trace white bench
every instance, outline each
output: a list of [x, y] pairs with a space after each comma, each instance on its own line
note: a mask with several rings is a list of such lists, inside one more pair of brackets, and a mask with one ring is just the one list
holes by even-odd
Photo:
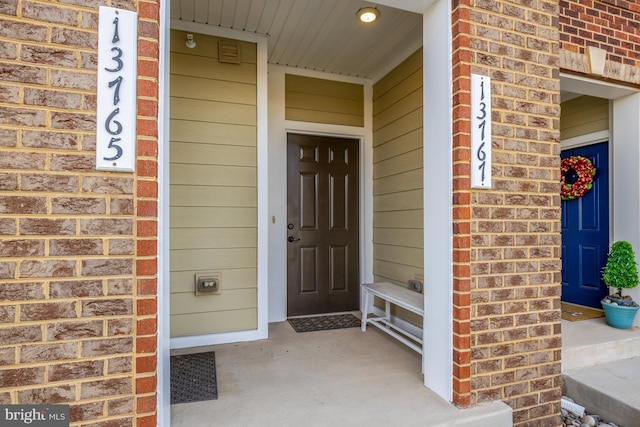
[[[386, 282], [362, 284], [361, 288], [363, 292], [363, 308], [361, 330], [366, 331], [367, 324], [374, 326], [396, 338], [414, 350], [421, 354], [423, 353], [422, 344], [422, 337], [417, 336], [395, 325], [391, 321], [390, 305], [393, 304], [403, 308], [420, 316], [424, 316], [424, 303], [423, 294]], [[377, 296], [385, 301], [385, 317], [374, 317], [368, 318], [369, 310], [373, 303], [373, 296]]]

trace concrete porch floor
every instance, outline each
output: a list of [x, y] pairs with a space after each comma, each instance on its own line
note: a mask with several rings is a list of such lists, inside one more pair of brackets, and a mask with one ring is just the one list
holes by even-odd
[[[359, 426], [376, 427], [425, 425], [434, 426], [473, 426], [490, 427], [511, 426], [511, 408], [500, 402], [462, 410], [446, 402], [422, 384], [420, 355], [377, 329], [369, 327], [364, 334], [357, 328], [305, 333], [296, 333], [287, 322], [269, 324], [269, 340], [178, 350], [173, 350], [172, 355], [215, 350], [219, 400], [171, 405], [171, 425], [175, 427], [226, 426], [261, 427], [314, 426]], [[615, 361], [640, 357], [640, 327], [626, 331], [608, 327], [604, 318], [574, 322], [562, 321], [562, 374]]]
[[359, 328], [352, 328], [318, 332], [296, 333], [287, 322], [269, 324], [269, 340], [171, 351], [173, 355], [214, 350], [216, 354], [218, 400], [171, 405], [171, 427], [226, 426], [260, 427], [339, 426], [457, 426], [494, 427], [511, 426], [511, 409], [501, 401], [463, 410], [449, 404], [423, 385], [422, 380], [420, 355], [382, 332], [370, 327], [364, 334]]

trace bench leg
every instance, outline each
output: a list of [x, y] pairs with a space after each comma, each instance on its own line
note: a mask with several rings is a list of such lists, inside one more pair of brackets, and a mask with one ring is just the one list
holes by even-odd
[[366, 331], [367, 320], [368, 316], [369, 304], [369, 292], [365, 290], [363, 293], [363, 307], [361, 323], [361, 329], [363, 332]]

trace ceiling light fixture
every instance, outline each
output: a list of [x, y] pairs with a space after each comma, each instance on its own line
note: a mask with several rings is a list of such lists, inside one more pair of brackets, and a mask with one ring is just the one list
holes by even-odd
[[194, 40], [193, 34], [187, 34], [186, 39], [187, 39], [185, 45], [189, 48], [195, 48], [196, 44]]
[[373, 22], [379, 18], [381, 12], [377, 8], [373, 7], [363, 7], [358, 10], [357, 16], [361, 22], [365, 23], [369, 23]]

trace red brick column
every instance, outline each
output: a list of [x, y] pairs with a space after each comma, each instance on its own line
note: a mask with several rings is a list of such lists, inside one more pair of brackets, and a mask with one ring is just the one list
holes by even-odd
[[452, 43], [453, 101], [453, 151], [452, 155], [453, 169], [453, 263], [453, 364], [453, 403], [462, 407], [471, 405], [471, 369], [470, 311], [471, 271], [470, 266], [471, 238], [470, 145], [470, 47], [469, 0], [458, 2], [458, 7], [454, 8], [452, 16]]
[[136, 385], [136, 425], [140, 427], [154, 427], [157, 422], [156, 392], [157, 384], [157, 290], [158, 202], [158, 124], [157, 120], [159, 95], [158, 89], [159, 69], [159, 2], [155, 0], [148, 1], [138, 0], [139, 24], [138, 65], [138, 150], [136, 192], [137, 205], [136, 216], [136, 355], [135, 363]]
[[[560, 259], [559, 137], [558, 2], [554, 0], [523, 1], [489, 0], [459, 0], [452, 11], [453, 67], [454, 308], [454, 401], [462, 406], [501, 399], [513, 408], [514, 426], [560, 425]], [[492, 80], [492, 190], [470, 190], [470, 77], [472, 73], [490, 76]]]

